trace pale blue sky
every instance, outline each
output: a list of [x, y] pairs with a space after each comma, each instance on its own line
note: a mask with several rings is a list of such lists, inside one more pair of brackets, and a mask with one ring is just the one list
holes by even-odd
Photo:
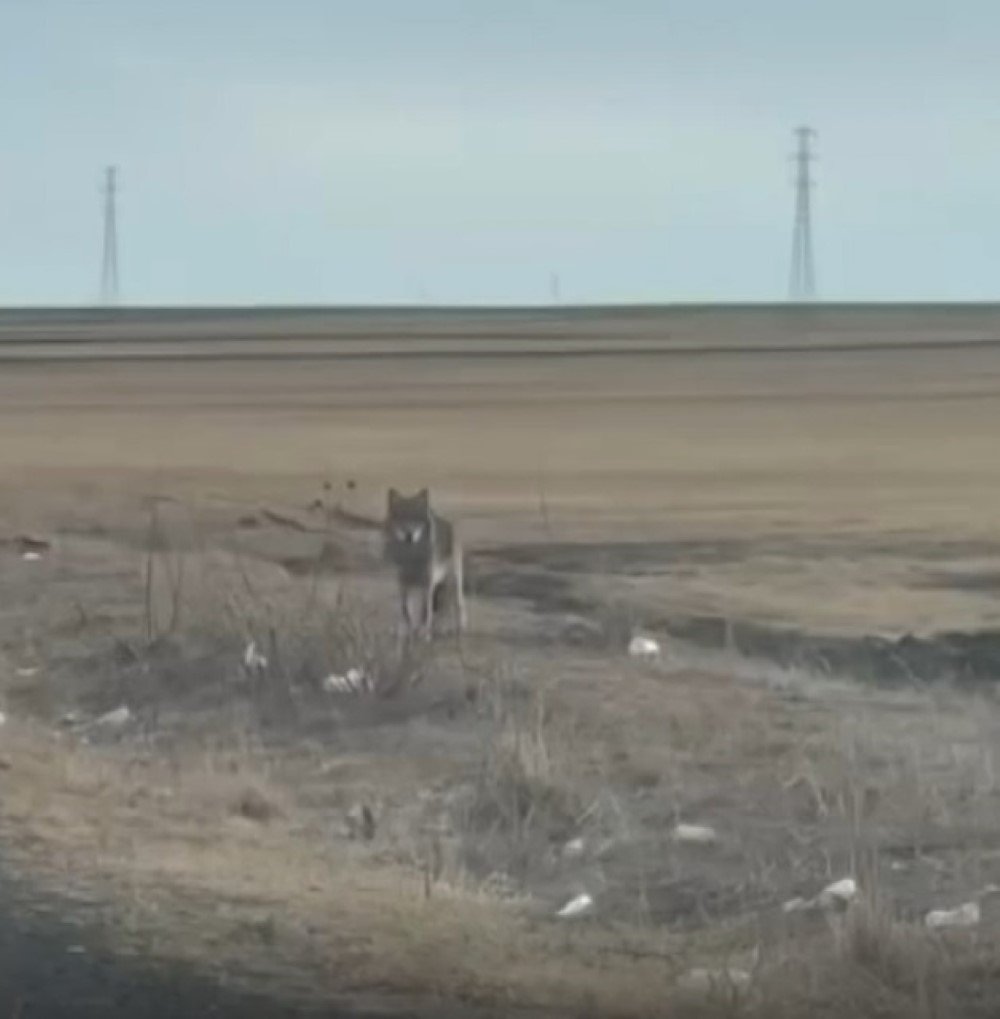
[[820, 294], [829, 299], [1000, 299], [1000, 4], [993, 0], [257, 0], [0, 0], [0, 303], [68, 303], [94, 301], [99, 280], [101, 171], [109, 161], [121, 167], [120, 237], [122, 297], [136, 303], [534, 302], [547, 300], [550, 271], [559, 271], [566, 301], [765, 300], [785, 297], [791, 233], [791, 128], [805, 120], [818, 130], [816, 241]]

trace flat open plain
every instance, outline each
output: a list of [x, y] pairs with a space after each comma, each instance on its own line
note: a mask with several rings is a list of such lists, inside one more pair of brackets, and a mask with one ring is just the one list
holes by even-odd
[[[884, 306], [637, 309], [2, 312], [0, 317], [0, 686], [5, 714], [0, 809], [10, 914], [40, 925], [47, 946], [64, 937], [44, 921], [46, 907], [78, 926], [63, 979], [101, 1015], [112, 1011], [124, 966], [183, 973], [195, 1001], [226, 1007], [221, 985], [299, 1010], [339, 1005], [345, 1013], [441, 1014], [443, 1002], [493, 1015], [536, 1009], [573, 1015], [857, 1015], [994, 1015], [1000, 989], [992, 884], [1000, 884], [997, 681], [1000, 658], [1000, 307]], [[471, 629], [460, 644], [445, 630], [430, 647], [401, 656], [393, 636], [395, 596], [372, 533], [350, 519], [380, 517], [387, 487], [429, 487], [439, 511], [459, 519], [469, 547]], [[848, 875], [858, 880], [860, 900], [842, 919], [782, 912], [782, 904]], [[25, 934], [9, 997], [25, 1014], [53, 1014], [60, 983], [26, 961]], [[924, 912], [976, 900], [982, 921], [953, 943], [923, 929]], [[692, 971], [746, 970], [748, 989], [691, 990]], [[332, 694], [322, 680], [356, 666], [373, 678], [374, 693]], [[659, 661], [629, 659], [628, 638], [639, 630], [661, 641]], [[711, 825], [717, 837], [709, 848], [676, 841], [677, 822]], [[579, 921], [555, 919], [555, 910], [584, 890], [595, 904]], [[39, 559], [22, 557], [24, 534], [52, 543]], [[268, 661], [249, 673], [242, 661], [251, 640]], [[125, 705], [123, 725], [94, 721]]]

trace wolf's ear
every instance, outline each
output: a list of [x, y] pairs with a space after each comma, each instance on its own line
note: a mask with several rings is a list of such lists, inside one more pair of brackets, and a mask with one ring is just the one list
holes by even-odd
[[396, 489], [393, 487], [388, 489], [387, 499], [387, 503], [390, 508], [394, 507], [399, 502], [399, 494]]
[[427, 488], [423, 488], [418, 492], [417, 497], [421, 505], [425, 507], [429, 506], [429, 491]]

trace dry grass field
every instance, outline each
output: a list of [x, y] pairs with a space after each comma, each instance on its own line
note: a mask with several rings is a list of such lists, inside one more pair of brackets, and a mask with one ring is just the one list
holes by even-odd
[[[71, 1000], [100, 1016], [128, 1006], [124, 989], [172, 975], [161, 1011], [264, 1008], [272, 1014], [666, 1016], [995, 1016], [1000, 998], [1000, 703], [1000, 458], [1000, 309], [785, 309], [583, 313], [49, 314], [0, 316], [0, 784], [0, 909], [11, 918], [0, 1002], [31, 1016]], [[373, 533], [351, 518], [380, 518], [387, 487], [429, 487], [438, 510], [459, 520], [469, 548], [470, 631], [460, 641], [446, 629], [429, 647], [403, 649], [394, 638], [396, 596]], [[858, 893], [846, 908], [787, 908], [850, 876]], [[925, 914], [976, 902], [974, 926], [929, 930]], [[322, 681], [357, 667], [375, 689], [338, 694]], [[629, 657], [629, 638], [640, 631], [660, 641], [658, 660]], [[688, 843], [678, 825], [710, 826], [710, 843]], [[583, 893], [592, 904], [574, 919], [556, 913]], [[51, 544], [26, 558], [25, 535]], [[267, 664], [243, 664], [250, 641]]]

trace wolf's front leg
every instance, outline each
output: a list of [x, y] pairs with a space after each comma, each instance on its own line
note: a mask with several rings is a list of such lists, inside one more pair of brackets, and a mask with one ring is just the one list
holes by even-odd
[[424, 639], [429, 641], [432, 637], [434, 608], [434, 583], [433, 576], [430, 576], [424, 589], [423, 618], [423, 633]]
[[468, 625], [468, 618], [465, 600], [464, 583], [464, 558], [460, 550], [455, 558], [453, 570], [453, 574], [457, 630], [461, 632], [466, 630]]
[[399, 586], [401, 616], [403, 621], [403, 628], [404, 632], [407, 636], [412, 632], [413, 624], [410, 612], [410, 593], [406, 584], [401, 582]]

